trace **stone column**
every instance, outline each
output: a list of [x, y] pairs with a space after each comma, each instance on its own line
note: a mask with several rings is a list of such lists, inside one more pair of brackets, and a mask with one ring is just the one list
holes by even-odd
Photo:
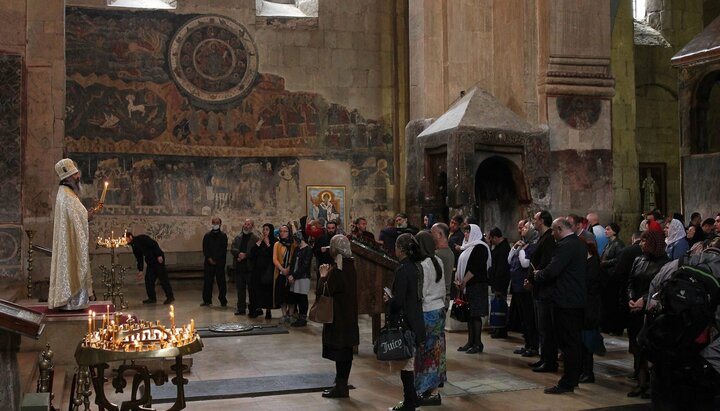
[[613, 208], [612, 165], [611, 99], [615, 94], [613, 77], [610, 73], [611, 39], [610, 2], [599, 2], [591, 0], [538, 0], [539, 28], [540, 78], [538, 86], [540, 119], [547, 121], [550, 128], [550, 146], [552, 162], [551, 185], [551, 208], [554, 214], [562, 215], [568, 212], [584, 213], [590, 210], [599, 212], [602, 221], [607, 221]]

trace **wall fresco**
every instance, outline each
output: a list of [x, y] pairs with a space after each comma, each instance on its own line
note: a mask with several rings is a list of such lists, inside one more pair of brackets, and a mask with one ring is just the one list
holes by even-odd
[[[357, 110], [327, 101], [321, 94], [306, 91], [292, 92], [286, 90], [283, 77], [259, 72], [246, 95], [233, 100], [214, 103], [199, 100], [177, 85], [169, 72], [168, 47], [174, 33], [189, 21], [198, 19], [197, 15], [176, 15], [160, 11], [132, 13], [75, 8], [67, 8], [67, 124], [65, 145], [68, 152], [90, 152], [209, 156], [311, 156], [351, 148], [371, 153], [392, 152], [391, 125], [376, 120], [364, 118]], [[262, 57], [263, 49], [257, 52]]]
[[[91, 230], [99, 233], [137, 225], [161, 239], [194, 242], [206, 229], [208, 216], [220, 214], [231, 232], [246, 217], [277, 223], [305, 214], [306, 188], [299, 186], [301, 168], [298, 160], [340, 160], [351, 170], [351, 181], [347, 181], [348, 218], [365, 216], [372, 226], [380, 228], [393, 200], [393, 146], [392, 125], [383, 120], [365, 118], [357, 109], [332, 102], [314, 91], [286, 91], [284, 78], [270, 73], [257, 73], [246, 91], [231, 99], [202, 99], [176, 83], [177, 77], [170, 73], [171, 44], [179, 31], [191, 27], [193, 21], [204, 21], [197, 30], [206, 30], [211, 18], [162, 12], [121, 12], [71, 7], [67, 9], [67, 75], [65, 152], [80, 164], [85, 189], [83, 200], [88, 206], [97, 202], [104, 181], [110, 181], [104, 212], [93, 222]], [[186, 38], [205, 45], [209, 32], [186, 33]], [[313, 170], [306, 170], [313, 184], [324, 185], [326, 181], [315, 181]], [[223, 39], [219, 34], [212, 39], [232, 45], [232, 39]], [[251, 32], [242, 32], [243, 39], [252, 42]], [[264, 52], [261, 48], [256, 54], [261, 58]]]
[[3, 148], [0, 152], [0, 173], [3, 177], [3, 183], [2, 196], [0, 196], [0, 223], [20, 223], [21, 217], [21, 162], [22, 158], [21, 141], [21, 120], [23, 91], [22, 86], [22, 58], [18, 55], [0, 54], [0, 144]]

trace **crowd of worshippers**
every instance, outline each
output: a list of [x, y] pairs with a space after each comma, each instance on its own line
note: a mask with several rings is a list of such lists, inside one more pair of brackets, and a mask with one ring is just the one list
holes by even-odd
[[[422, 255], [434, 252], [440, 262], [444, 287], [442, 320], [425, 316], [427, 336], [444, 327], [449, 303], [458, 298], [470, 306], [467, 343], [456, 350], [470, 354], [483, 353], [482, 341], [483, 319], [503, 312], [503, 304], [511, 297], [506, 322], [498, 321], [490, 324], [492, 338], [506, 338], [509, 331], [521, 332], [525, 343], [513, 353], [536, 360], [528, 364], [533, 372], [555, 373], [563, 363], [563, 374], [556, 385], [545, 390], [549, 395], [572, 392], [582, 383], [594, 383], [593, 356], [606, 353], [602, 333], [621, 337], [626, 329], [634, 362], [633, 373], [627, 377], [637, 383], [629, 397], [652, 398], [660, 404], [686, 404], [690, 397], [695, 404], [712, 404], [720, 386], [720, 344], [716, 325], [706, 327], [702, 352], [681, 372], [646, 353], [647, 337], [643, 333], [654, 297], [680, 266], [704, 263], [720, 267], [720, 215], [702, 220], [700, 213], [693, 213], [687, 227], [681, 214], [665, 217], [657, 210], [647, 213], [627, 246], [620, 238], [620, 226], [613, 222], [601, 225], [595, 212], [584, 217], [574, 214], [554, 218], [549, 211], [543, 210], [517, 223], [517, 233], [505, 234], [496, 226], [484, 234], [475, 218], [456, 215], [447, 223], [434, 223], [431, 215], [424, 216], [421, 228], [411, 225], [406, 214], [398, 213], [377, 236], [367, 231], [367, 219], [354, 219], [348, 238], [402, 260], [411, 257], [406, 236], [419, 245], [418, 238], [433, 239]], [[335, 222], [306, 221], [304, 217], [297, 223], [289, 222], [276, 229], [271, 223], [263, 224], [261, 235], [256, 235], [253, 220], [246, 220], [241, 233], [234, 238], [231, 247], [238, 298], [236, 315], [260, 316], [271, 319], [271, 309], [281, 308], [282, 320], [294, 326], [306, 326], [311, 270], [336, 263], [330, 251], [331, 238], [342, 231]], [[202, 306], [211, 304], [213, 279], [219, 283], [221, 304], [225, 305], [224, 257], [228, 239], [220, 229], [220, 219], [213, 219], [213, 228], [203, 240], [206, 266]], [[437, 372], [412, 398], [404, 397], [405, 406], [440, 403], [438, 388], [445, 380], [445, 334], [436, 333], [431, 339], [437, 353], [442, 353], [435, 361]], [[710, 270], [717, 284], [720, 272]], [[409, 377], [401, 375], [404, 386]], [[405, 244], [395, 244], [404, 237]]]

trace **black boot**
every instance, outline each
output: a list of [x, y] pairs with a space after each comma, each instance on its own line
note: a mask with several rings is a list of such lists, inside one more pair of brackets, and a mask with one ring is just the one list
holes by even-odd
[[466, 344], [458, 348], [457, 350], [461, 352], [464, 352], [471, 348], [475, 345], [474, 340], [475, 336], [473, 328], [473, 320], [471, 319], [468, 323], [468, 340]]
[[331, 389], [323, 391], [322, 397], [329, 398], [345, 398], [349, 397], [348, 381], [343, 379], [336, 378], [335, 386]]
[[414, 371], [407, 371], [403, 370], [401, 373], [401, 379], [403, 386], [403, 394], [404, 398], [402, 402], [388, 410], [394, 411], [415, 411], [416, 407], [419, 405], [417, 395], [414, 384]]
[[474, 335], [473, 339], [475, 344], [476, 345], [473, 346], [477, 348], [477, 352], [482, 353], [484, 348], [481, 338], [482, 328], [482, 321], [481, 317], [476, 319], [472, 319], [473, 326], [472, 331]]

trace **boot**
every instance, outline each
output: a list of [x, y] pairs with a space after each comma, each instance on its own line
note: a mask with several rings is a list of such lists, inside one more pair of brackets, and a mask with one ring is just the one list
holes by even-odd
[[478, 319], [474, 319], [472, 320], [473, 324], [473, 329], [472, 329], [474, 336], [473, 338], [475, 346], [479, 347], [480, 352], [482, 352], [483, 348], [483, 344], [481, 339], [482, 327], [482, 319], [480, 318]]
[[331, 389], [323, 391], [322, 397], [327, 398], [345, 398], [349, 397], [348, 381], [343, 379], [336, 378], [335, 386]]
[[475, 335], [473, 328], [473, 320], [471, 319], [468, 323], [468, 340], [466, 344], [458, 348], [457, 351], [464, 352], [471, 348], [475, 345], [474, 341]]
[[402, 370], [401, 373], [401, 380], [403, 384], [403, 394], [404, 398], [403, 401], [394, 407], [390, 408], [390, 410], [397, 411], [415, 411], [416, 407], [419, 405], [417, 395], [414, 384], [414, 371], [406, 371]]

